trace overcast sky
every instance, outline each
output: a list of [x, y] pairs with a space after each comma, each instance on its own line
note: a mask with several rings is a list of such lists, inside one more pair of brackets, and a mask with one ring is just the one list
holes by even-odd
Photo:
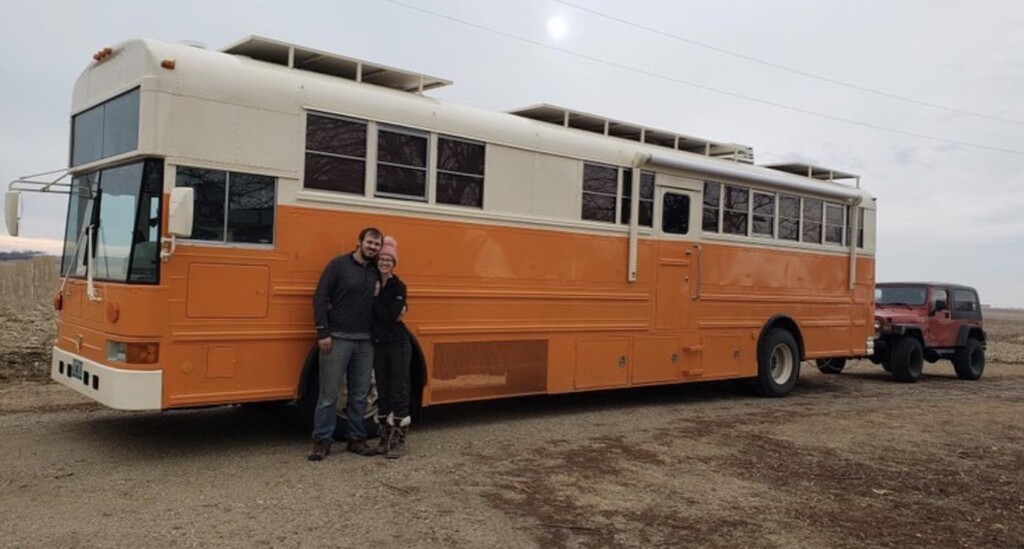
[[[96, 50], [132, 37], [198, 41], [215, 50], [244, 36], [257, 34], [451, 79], [455, 86], [430, 93], [435, 97], [498, 111], [545, 102], [703, 138], [753, 146], [757, 163], [804, 161], [862, 175], [862, 185], [879, 199], [877, 280], [940, 279], [975, 285], [987, 304], [1024, 307], [1024, 133], [1024, 5], [1017, 0], [760, 1], [568, 0], [586, 11], [552, 0], [396, 0], [442, 16], [379, 0], [312, 2], [180, 0], [155, 4], [134, 1], [38, 2], [4, 2], [0, 36], [0, 182], [66, 165], [71, 87]], [[43, 248], [63, 235], [65, 200], [26, 194], [21, 242], [0, 233], [0, 249]], [[818, 76], [915, 100], [910, 102], [880, 96], [721, 53], [667, 35], [671, 35]], [[592, 13], [599, 12], [662, 33], [657, 33]]]

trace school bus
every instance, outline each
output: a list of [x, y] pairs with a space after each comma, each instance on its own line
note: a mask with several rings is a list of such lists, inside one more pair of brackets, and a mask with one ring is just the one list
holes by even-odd
[[416, 407], [506, 397], [728, 379], [749, 379], [764, 396], [784, 396], [795, 386], [802, 359], [869, 356], [873, 333], [875, 203], [854, 174], [803, 164], [756, 166], [751, 147], [702, 139], [546, 104], [500, 113], [441, 101], [426, 94], [450, 81], [261, 37], [248, 37], [219, 51], [151, 40], [130, 40], [98, 52], [74, 86], [68, 176], [58, 183], [20, 180], [8, 192], [7, 225], [16, 233], [19, 190], [67, 188], [69, 201], [51, 378], [114, 409], [159, 410], [234, 403], [297, 400], [308, 408], [318, 389], [311, 296], [321, 270], [332, 257], [353, 250], [360, 228], [376, 226], [401, 244], [398, 272], [410, 287], [407, 323], [414, 338], [413, 381]]

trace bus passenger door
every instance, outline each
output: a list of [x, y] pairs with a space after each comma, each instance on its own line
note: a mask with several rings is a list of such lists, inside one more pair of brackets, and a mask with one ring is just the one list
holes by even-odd
[[689, 324], [690, 293], [693, 255], [691, 212], [694, 202], [693, 193], [673, 188], [658, 188], [654, 214], [655, 250], [655, 299], [654, 336], [635, 338], [634, 363], [631, 382], [635, 384], [677, 380], [685, 369], [680, 348], [680, 336]]
[[692, 233], [696, 228], [691, 226], [691, 210], [694, 206], [694, 195], [688, 191], [672, 188], [658, 188], [655, 210], [656, 257], [657, 261], [655, 311], [655, 331], [671, 331], [675, 336], [687, 326], [688, 314], [691, 297], [691, 278], [696, 262]]

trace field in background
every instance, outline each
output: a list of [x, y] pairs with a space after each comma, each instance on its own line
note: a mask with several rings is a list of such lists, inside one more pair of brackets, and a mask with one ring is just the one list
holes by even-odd
[[40, 256], [28, 260], [0, 261], [0, 382], [48, 379], [50, 351], [55, 334], [55, 316], [52, 303], [52, 298], [59, 284], [59, 259], [52, 256]]
[[[26, 260], [0, 261], [0, 358], [0, 381], [48, 379], [50, 351], [55, 334], [54, 313], [51, 300], [59, 284], [59, 257], [42, 256]], [[1024, 365], [1024, 309], [984, 309], [985, 323], [989, 338], [987, 358], [989, 362]]]

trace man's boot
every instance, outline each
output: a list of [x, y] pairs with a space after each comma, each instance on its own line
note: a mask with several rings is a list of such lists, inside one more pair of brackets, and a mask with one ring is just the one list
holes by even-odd
[[411, 420], [411, 416], [407, 416], [400, 418], [395, 418], [394, 423], [394, 429], [390, 437], [391, 442], [385, 456], [390, 459], [396, 459], [405, 455], [407, 451], [407, 444], [406, 440]]

